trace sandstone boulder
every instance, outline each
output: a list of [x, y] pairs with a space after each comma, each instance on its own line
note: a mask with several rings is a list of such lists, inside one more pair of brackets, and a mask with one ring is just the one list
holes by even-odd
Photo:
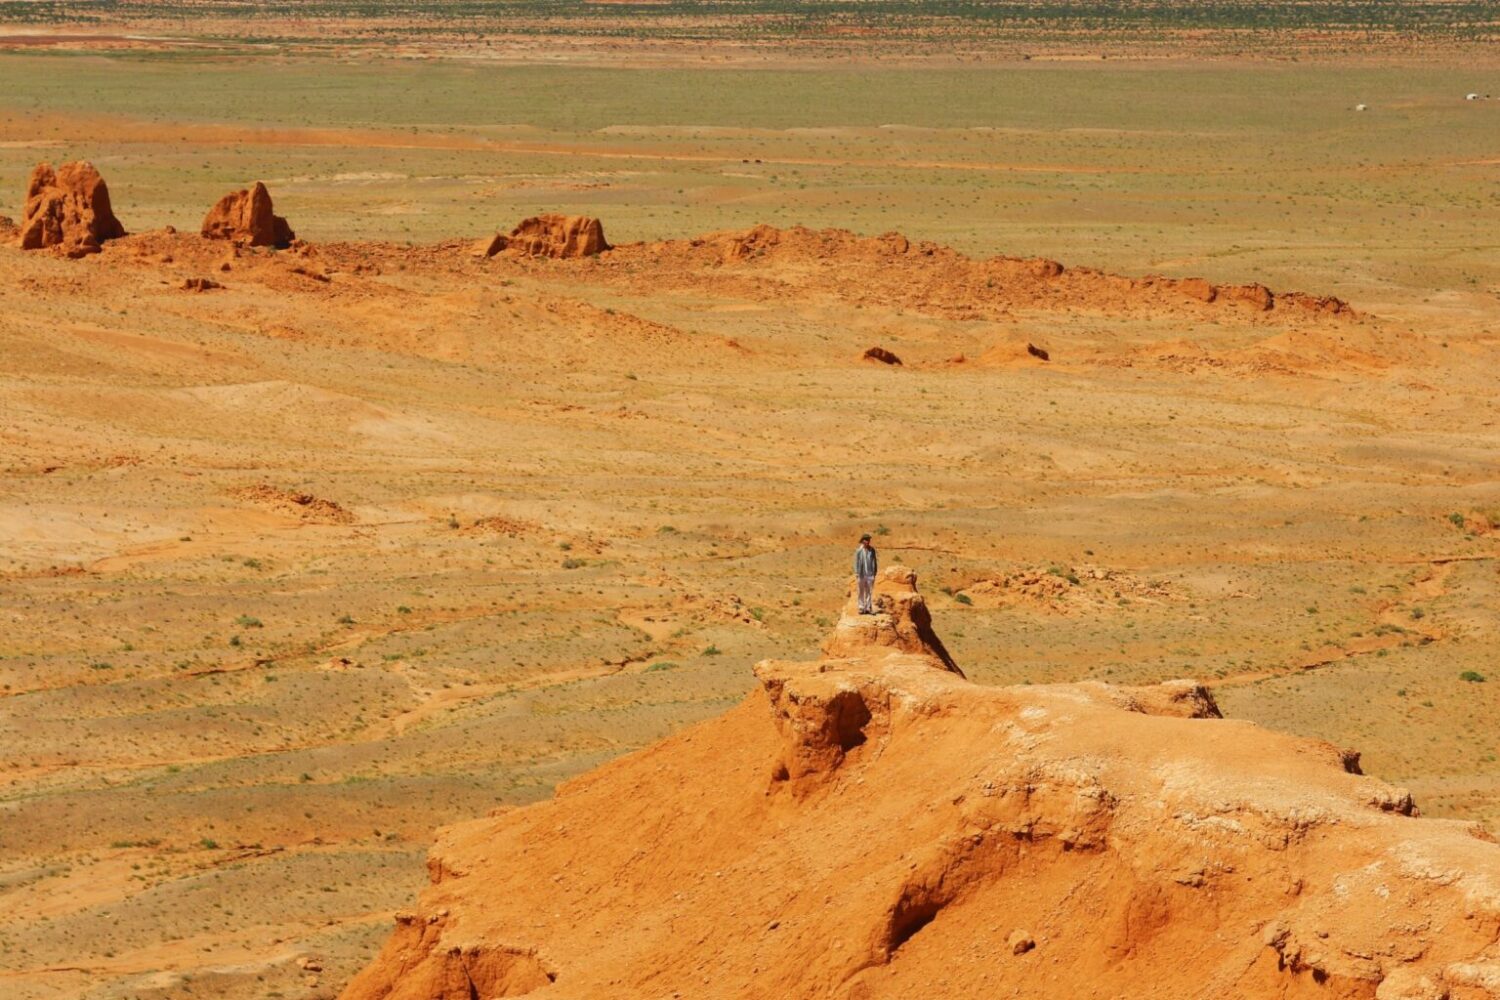
[[874, 346], [864, 351], [862, 359], [876, 361], [888, 365], [902, 365], [900, 358], [889, 350], [879, 346]]
[[77, 161], [63, 165], [55, 171], [50, 164], [43, 163], [34, 168], [29, 181], [20, 239], [21, 248], [25, 250], [54, 248], [72, 259], [100, 251], [103, 242], [125, 236], [125, 230], [113, 213], [106, 184], [95, 167], [87, 161]]
[[1180, 280], [1177, 284], [1177, 289], [1190, 298], [1205, 302], [1213, 302], [1217, 295], [1217, 288], [1204, 278], [1187, 278]]
[[286, 248], [296, 237], [285, 218], [274, 214], [271, 196], [263, 183], [257, 181], [252, 188], [229, 193], [218, 200], [205, 216], [201, 229], [204, 238], [229, 240], [247, 245]]
[[592, 217], [545, 214], [525, 219], [508, 233], [498, 233], [480, 246], [482, 256], [490, 257], [505, 251], [520, 256], [564, 259], [594, 256], [612, 248], [605, 238], [601, 221]]
[[875, 581], [873, 596], [875, 615], [860, 615], [856, 581], [850, 580], [848, 597], [841, 618], [823, 645], [823, 655], [831, 659], [866, 656], [881, 650], [927, 659], [931, 666], [963, 676], [961, 671], [933, 630], [930, 614], [923, 597], [917, 590], [916, 574], [906, 566], [894, 565], [883, 569]]

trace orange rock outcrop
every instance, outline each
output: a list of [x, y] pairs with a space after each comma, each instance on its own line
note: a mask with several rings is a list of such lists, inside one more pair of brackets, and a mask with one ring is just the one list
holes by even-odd
[[205, 238], [230, 240], [247, 245], [284, 248], [289, 246], [296, 236], [285, 218], [274, 214], [272, 198], [268, 190], [262, 182], [256, 182], [252, 188], [229, 193], [218, 200], [209, 210], [202, 223], [201, 232]]
[[41, 163], [34, 168], [29, 180], [20, 235], [20, 247], [25, 250], [52, 248], [69, 257], [76, 258], [99, 252], [104, 242], [125, 236], [125, 230], [113, 213], [107, 186], [96, 168], [86, 160], [64, 164], [55, 171], [50, 164]]
[[604, 235], [602, 223], [596, 218], [555, 214], [544, 214], [523, 220], [507, 234], [498, 233], [480, 247], [482, 254], [487, 257], [506, 252], [528, 257], [573, 258], [594, 256], [611, 248]]
[[757, 689], [736, 709], [563, 785], [552, 800], [445, 829], [428, 862], [432, 883], [375, 960], [346, 989], [343, 1000], [469, 1000], [474, 997], [822, 997], [1327, 998], [1459, 1000], [1500, 995], [1500, 849], [1469, 824], [1418, 818], [1409, 794], [1358, 772], [1357, 756], [1323, 743], [1221, 718], [1210, 692], [1192, 681], [1135, 689], [1095, 683], [999, 688], [968, 683], [937, 641], [911, 572], [895, 566], [879, 580], [877, 616], [844, 615], [819, 661], [759, 663]]

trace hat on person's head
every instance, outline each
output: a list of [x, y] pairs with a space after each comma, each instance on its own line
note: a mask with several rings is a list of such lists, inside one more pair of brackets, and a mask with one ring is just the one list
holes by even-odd
[[861, 536], [860, 541], [863, 542], [872, 541], [872, 536], [867, 533]]

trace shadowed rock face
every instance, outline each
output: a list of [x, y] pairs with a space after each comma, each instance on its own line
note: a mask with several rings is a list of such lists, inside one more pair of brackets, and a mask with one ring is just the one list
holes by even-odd
[[125, 236], [125, 230], [113, 213], [106, 184], [96, 168], [85, 160], [63, 164], [56, 172], [48, 163], [37, 164], [29, 180], [19, 244], [23, 250], [55, 248], [68, 257], [77, 258], [100, 251], [103, 242]]
[[967, 682], [937, 639], [911, 571], [892, 566], [877, 581], [878, 615], [844, 614], [818, 661], [759, 663], [760, 688], [736, 709], [563, 785], [552, 800], [444, 830], [428, 864], [433, 882], [375, 961], [346, 988], [344, 1000], [468, 1000], [474, 996], [597, 997], [1062, 997], [1472, 998], [1500, 996], [1500, 849], [1463, 823], [1418, 819], [1406, 792], [1359, 774], [1355, 757], [1330, 745], [1222, 719], [1209, 691], [1191, 681], [1135, 689], [1095, 683], [990, 689]]
[[612, 248], [605, 238], [601, 222], [596, 218], [555, 214], [546, 214], [525, 219], [507, 234], [497, 234], [480, 247], [482, 254], [487, 257], [506, 252], [522, 256], [557, 258], [576, 258], [596, 255]]
[[295, 235], [285, 218], [274, 214], [271, 196], [263, 183], [257, 181], [252, 188], [226, 194], [210, 209], [202, 224], [201, 233], [205, 238], [232, 240], [246, 245], [286, 248], [295, 239]]

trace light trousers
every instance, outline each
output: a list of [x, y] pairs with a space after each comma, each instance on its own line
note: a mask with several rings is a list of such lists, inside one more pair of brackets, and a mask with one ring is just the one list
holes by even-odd
[[857, 580], [858, 586], [858, 599], [859, 609], [863, 612], [873, 612], [873, 591], [874, 577], [859, 576]]

